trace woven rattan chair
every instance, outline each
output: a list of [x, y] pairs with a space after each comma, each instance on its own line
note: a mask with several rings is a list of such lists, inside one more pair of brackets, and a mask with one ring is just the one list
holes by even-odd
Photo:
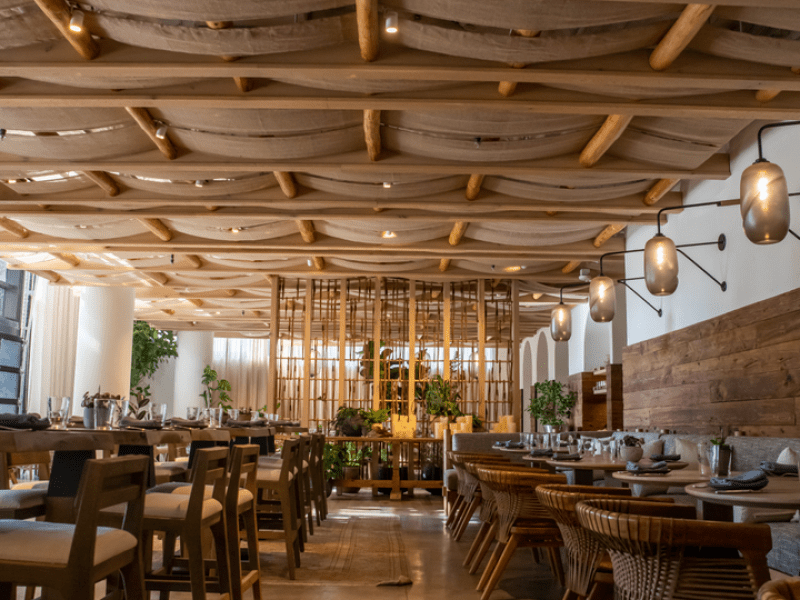
[[612, 590], [613, 580], [610, 561], [606, 549], [597, 537], [582, 527], [578, 521], [575, 507], [579, 501], [608, 497], [631, 497], [631, 490], [627, 488], [608, 488], [589, 486], [549, 484], [537, 487], [536, 492], [540, 501], [549, 511], [558, 525], [563, 537], [566, 551], [567, 561], [565, 579], [567, 590], [563, 600], [591, 595], [592, 598], [609, 597]]
[[458, 490], [456, 499], [446, 524], [454, 533], [454, 539], [459, 540], [471, 518], [481, 501], [479, 483], [477, 478], [466, 471], [463, 464], [467, 461], [494, 464], [510, 464], [510, 459], [496, 454], [476, 453], [469, 453], [450, 451], [447, 456], [458, 474]]
[[655, 503], [616, 499], [595, 499], [578, 503], [576, 510], [580, 524], [591, 531], [609, 551], [614, 569], [615, 599], [620, 600], [664, 600], [755, 599], [758, 589], [770, 578], [765, 556], [772, 547], [770, 530], [767, 525], [691, 520], [694, 507], [659, 505]]
[[[469, 568], [471, 574], [476, 572], [495, 538], [496, 528], [496, 505], [491, 489], [479, 483], [480, 495], [481, 499], [479, 517], [481, 524], [462, 565]], [[517, 471], [525, 473], [547, 473], [542, 469], [507, 464], [502, 466], [506, 470]], [[464, 468], [470, 476], [478, 479], [477, 470], [484, 463], [469, 461], [465, 461]]]
[[800, 576], [791, 578], [767, 582], [760, 589], [758, 593], [758, 600], [800, 600]]
[[481, 600], [487, 600], [499, 581], [517, 547], [545, 548], [547, 551], [553, 573], [558, 582], [563, 585], [563, 571], [558, 547], [563, 546], [560, 530], [546, 509], [541, 505], [535, 492], [537, 485], [552, 483], [566, 483], [566, 476], [537, 473], [523, 473], [517, 470], [505, 470], [501, 467], [483, 465], [477, 470], [480, 482], [491, 490], [496, 504], [497, 525], [496, 530], [497, 545], [489, 560], [477, 587], [477, 591], [482, 591]]

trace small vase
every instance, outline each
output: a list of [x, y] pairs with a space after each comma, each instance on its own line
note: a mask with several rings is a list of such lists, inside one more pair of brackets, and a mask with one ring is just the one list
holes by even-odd
[[627, 446], [622, 448], [621, 457], [624, 461], [637, 462], [642, 458], [643, 454], [643, 449], [638, 446]]

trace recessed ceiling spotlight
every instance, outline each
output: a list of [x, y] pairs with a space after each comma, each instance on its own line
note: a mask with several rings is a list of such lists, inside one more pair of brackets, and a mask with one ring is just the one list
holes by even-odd
[[385, 239], [389, 239], [397, 237], [397, 235], [394, 231], [390, 231], [386, 230], [388, 231], [384, 231], [381, 233], [381, 237]]
[[70, 19], [69, 24], [69, 29], [74, 32], [79, 33], [83, 31], [84, 15], [82, 11], [78, 10], [74, 10]]
[[87, 229], [90, 227], [87, 225], [78, 225], [77, 227], [80, 229]]
[[520, 266], [509, 266], [504, 268], [505, 273], [506, 272], [515, 272], [519, 271], [524, 267]]
[[312, 267], [313, 265], [313, 263], [311, 259], [308, 259], [307, 262], [308, 267]]
[[391, 11], [386, 14], [385, 25], [385, 32], [392, 34], [397, 33], [398, 29], [399, 20], [398, 13], [394, 11]]
[[201, 188], [205, 186], [206, 184], [207, 183], [203, 180], [202, 180], [199, 179], [194, 182], [195, 187]]
[[7, 132], [6, 129], [2, 128], [0, 128], [0, 140], [4, 140], [6, 136]]
[[162, 124], [157, 129], [155, 133], [155, 137], [162, 140], [166, 138], [168, 129], [166, 125]]
[[238, 234], [241, 230], [241, 229], [237, 227], [233, 227], [229, 230], [234, 234]]
[[10, 179], [6, 181], [8, 182], [6, 183], [11, 184], [15, 184], [19, 181], [16, 179]]
[[383, 188], [388, 189], [392, 188], [392, 182], [386, 181], [384, 181], [383, 184]]

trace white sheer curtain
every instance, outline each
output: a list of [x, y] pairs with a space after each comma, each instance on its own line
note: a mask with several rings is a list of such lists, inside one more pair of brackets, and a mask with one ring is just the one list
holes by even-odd
[[234, 408], [260, 408], [266, 405], [269, 365], [269, 339], [262, 339], [214, 338], [212, 369], [216, 370], [220, 379], [226, 379], [231, 383], [233, 403]]
[[71, 287], [50, 285], [48, 281], [40, 278], [37, 282], [32, 305], [32, 326], [30, 340], [30, 360], [28, 378], [28, 411], [46, 415], [48, 396], [71, 396], [73, 390], [78, 323], [79, 298], [74, 295]]

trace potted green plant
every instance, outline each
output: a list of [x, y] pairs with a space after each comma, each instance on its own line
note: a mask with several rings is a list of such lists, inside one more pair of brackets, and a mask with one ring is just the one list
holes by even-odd
[[643, 449], [642, 447], [643, 439], [633, 436], [626, 435], [621, 440], [621, 444], [622, 446], [620, 454], [623, 460], [634, 462], [638, 462], [643, 457]]
[[200, 395], [203, 399], [206, 407], [211, 409], [215, 404], [215, 394], [218, 394], [216, 402], [216, 406], [229, 410], [232, 408], [232, 397], [228, 394], [232, 389], [230, 382], [225, 379], [218, 379], [218, 373], [208, 365], [204, 369], [201, 380], [206, 389]]
[[449, 422], [455, 418], [464, 415], [457, 404], [461, 396], [450, 381], [443, 379], [440, 375], [436, 375], [428, 384], [425, 390], [425, 396], [426, 410], [427, 414], [444, 419]]
[[[361, 464], [371, 456], [371, 449], [366, 447], [357, 450], [355, 442], [346, 442], [342, 445], [326, 443], [323, 457], [323, 463], [328, 480], [355, 480], [360, 479]], [[354, 487], [343, 487], [340, 492], [347, 493], [357, 493], [360, 488]]]
[[341, 406], [337, 411], [336, 415], [333, 421], [333, 425], [337, 435], [349, 437], [360, 437], [362, 434], [362, 428], [364, 420], [360, 410], [356, 408]]
[[571, 412], [577, 400], [575, 392], [565, 393], [565, 385], [553, 379], [541, 382], [537, 382], [534, 386], [536, 393], [527, 410], [536, 418], [537, 422], [544, 426], [546, 431], [558, 431], [571, 416]]
[[382, 408], [384, 409], [362, 410], [361, 409], [360, 414], [363, 420], [362, 427], [362, 432], [365, 436], [373, 427], [374, 425], [383, 423], [390, 419], [390, 412], [388, 408]]
[[162, 363], [166, 362], [169, 358], [178, 356], [177, 343], [174, 332], [161, 330], [151, 327], [146, 321], [136, 321], [133, 327], [130, 386], [131, 410], [137, 418], [142, 418], [145, 412], [144, 407], [149, 403], [151, 398], [150, 385], [144, 386], [140, 385], [144, 379], [152, 377]]
[[711, 446], [710, 451], [710, 463], [712, 474], [718, 477], [724, 477], [729, 476], [731, 460], [731, 447], [724, 443], [724, 437], [719, 437], [710, 439]]

